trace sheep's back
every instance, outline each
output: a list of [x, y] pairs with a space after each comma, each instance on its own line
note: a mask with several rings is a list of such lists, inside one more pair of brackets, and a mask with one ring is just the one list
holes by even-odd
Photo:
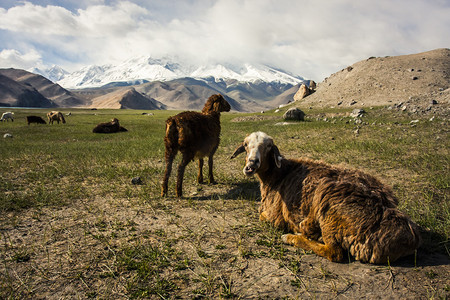
[[177, 115], [174, 119], [177, 125], [178, 135], [178, 143], [181, 151], [196, 151], [196, 156], [201, 157], [208, 155], [213, 149], [217, 148], [220, 140], [220, 115], [216, 114], [204, 114], [196, 112], [184, 112]]
[[335, 241], [348, 251], [358, 260], [374, 263], [384, 263], [389, 259], [394, 260], [401, 256], [409, 254], [416, 249], [420, 241], [420, 235], [416, 225], [410, 220], [408, 216], [397, 209], [398, 201], [390, 188], [371, 175], [355, 170], [340, 169], [331, 167], [328, 171], [322, 170], [321, 176], [313, 171], [309, 174], [310, 183], [305, 180], [305, 188], [314, 190], [310, 209], [318, 222], [322, 231], [323, 238]]

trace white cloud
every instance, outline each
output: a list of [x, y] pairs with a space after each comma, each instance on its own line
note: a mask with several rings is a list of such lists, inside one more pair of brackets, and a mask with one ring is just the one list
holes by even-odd
[[133, 56], [150, 54], [155, 56], [174, 55], [199, 62], [261, 62], [276, 66], [305, 77], [320, 80], [346, 66], [371, 56], [399, 55], [425, 51], [450, 45], [450, 6], [447, 1], [437, 0], [424, 1], [412, 0], [406, 2], [399, 0], [360, 1], [344, 0], [340, 1], [238, 0], [193, 0], [186, 2], [157, 0], [153, 1], [98, 1], [85, 1], [79, 9], [73, 8], [75, 1], [70, 1], [71, 7], [66, 8], [55, 5], [39, 5], [29, 2], [7, 9], [0, 8], [0, 28], [9, 34], [8, 48], [28, 53], [35, 48], [49, 65], [58, 62], [64, 66], [76, 64], [101, 64], [121, 61]]
[[33, 50], [23, 54], [16, 50], [10, 49], [5, 49], [0, 52], [0, 68], [17, 68], [26, 70], [31, 69], [35, 67], [38, 68], [42, 68], [44, 65], [42, 59], [40, 55], [37, 51]]

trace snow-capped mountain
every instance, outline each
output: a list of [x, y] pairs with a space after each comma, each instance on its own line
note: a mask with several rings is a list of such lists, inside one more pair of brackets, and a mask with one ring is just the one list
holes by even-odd
[[71, 74], [60, 67], [55, 65], [47, 69], [43, 70], [42, 70], [38, 68], [34, 68], [30, 70], [29, 71], [33, 73], [41, 75], [50, 80], [53, 82], [56, 82], [63, 79], [66, 76]]
[[55, 82], [64, 87], [73, 89], [95, 87], [100, 87], [112, 83], [120, 82], [134, 84], [150, 81], [165, 81], [188, 77], [197, 79], [214, 78], [217, 80], [235, 80], [241, 82], [252, 82], [261, 81], [295, 85], [303, 81], [302, 77], [293, 75], [283, 71], [264, 65], [253, 65], [247, 64], [240, 66], [218, 64], [206, 66], [197, 66], [179, 63], [172, 59], [168, 58], [155, 59], [150, 57], [138, 57], [123, 62], [123, 63], [116, 65], [88, 66], [70, 74], [65, 74]]

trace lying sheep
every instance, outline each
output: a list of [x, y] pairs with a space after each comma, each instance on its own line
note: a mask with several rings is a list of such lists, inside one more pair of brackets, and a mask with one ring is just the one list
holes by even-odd
[[421, 243], [421, 239], [418, 226], [406, 215], [397, 209], [398, 201], [391, 189], [372, 176], [356, 170], [350, 170], [307, 159], [286, 159], [282, 157], [272, 138], [263, 132], [255, 132], [246, 137], [242, 145], [237, 148], [231, 159], [243, 152], [247, 152], [244, 174], [248, 176], [256, 175], [260, 181], [261, 200], [260, 213], [260, 220], [270, 222], [275, 226], [294, 233], [281, 236], [284, 242], [313, 252], [334, 262], [343, 262], [347, 252], [360, 262], [381, 263], [392, 262], [403, 256], [414, 253]]
[[229, 103], [224, 99], [222, 95], [219, 94], [209, 97], [201, 113], [192, 111], [183, 112], [175, 116], [168, 118], [166, 122], [166, 134], [164, 139], [165, 145], [165, 156], [166, 166], [162, 186], [161, 196], [166, 196], [168, 189], [168, 181], [171, 173], [173, 161], [179, 150], [182, 154], [182, 160], [178, 167], [176, 194], [177, 197], [182, 197], [182, 186], [185, 169], [188, 163], [195, 158], [199, 159], [198, 183], [203, 183], [203, 175], [202, 170], [204, 162], [202, 158], [208, 156], [209, 174], [209, 183], [215, 183], [213, 172], [213, 156], [219, 145], [221, 128], [220, 123], [220, 112], [229, 111], [231, 107]]
[[113, 118], [111, 122], [100, 123], [93, 129], [93, 133], [114, 133], [122, 131], [126, 131], [128, 130], [121, 126], [120, 127], [119, 121], [117, 118]]

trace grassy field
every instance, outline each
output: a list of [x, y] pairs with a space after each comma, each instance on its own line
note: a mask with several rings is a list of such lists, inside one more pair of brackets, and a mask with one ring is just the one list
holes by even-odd
[[[377, 108], [367, 111], [360, 124], [356, 124], [345, 109], [305, 110], [308, 120], [280, 126], [282, 113], [248, 114], [226, 113], [222, 114], [222, 133], [221, 144], [215, 156], [215, 175], [218, 185], [199, 185], [195, 184], [197, 164], [192, 162], [186, 169], [183, 199], [174, 198], [174, 173], [169, 184], [169, 198], [160, 198], [160, 183], [164, 170], [164, 121], [173, 111], [150, 111], [120, 110], [61, 110], [72, 113], [66, 124], [42, 125], [26, 124], [25, 115], [39, 115], [44, 117], [46, 110], [14, 109], [16, 121], [0, 123], [0, 156], [2, 160], [0, 175], [0, 298], [12, 299], [21, 298], [164, 298], [212, 299], [223, 298], [315, 298], [358, 297], [449, 298], [450, 255], [449, 146], [448, 120], [437, 117], [430, 121], [430, 115], [419, 117]], [[230, 155], [248, 133], [261, 130], [273, 137], [283, 156], [291, 158], [303, 156], [366, 171], [392, 186], [400, 201], [399, 207], [422, 227], [424, 244], [415, 257], [405, 259], [393, 266], [364, 265], [353, 261], [346, 264], [333, 264], [308, 252], [281, 244], [279, 231], [258, 221], [259, 189], [256, 179], [242, 176], [243, 156], [230, 161]], [[91, 133], [96, 123], [108, 121], [115, 116], [129, 132], [106, 135]], [[140, 176], [144, 185], [132, 185], [131, 178]], [[2, 138], [5, 133], [13, 134], [13, 138]]]

